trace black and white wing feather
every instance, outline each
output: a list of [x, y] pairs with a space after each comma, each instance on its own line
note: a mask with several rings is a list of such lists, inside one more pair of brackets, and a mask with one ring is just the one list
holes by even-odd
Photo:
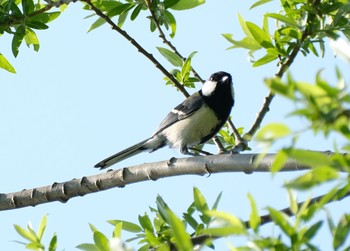
[[204, 101], [203, 97], [198, 93], [200, 92], [196, 92], [173, 109], [160, 124], [159, 128], [155, 134], [157, 134], [161, 132], [173, 124], [190, 116], [196, 111], [203, 106]]

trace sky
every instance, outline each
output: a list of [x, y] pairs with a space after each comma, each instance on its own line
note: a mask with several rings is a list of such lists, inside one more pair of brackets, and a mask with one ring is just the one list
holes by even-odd
[[[50, 29], [37, 32], [40, 42], [40, 51], [36, 52], [22, 44], [18, 58], [11, 57], [11, 36], [2, 36], [0, 40], [1, 51], [16, 68], [17, 74], [0, 71], [0, 122], [1, 172], [0, 193], [8, 193], [101, 173], [92, 167], [100, 160], [150, 136], [169, 111], [184, 99], [181, 93], [164, 84], [162, 73], [127, 41], [106, 25], [89, 33], [87, 31], [96, 18], [83, 19], [91, 13], [82, 9], [83, 5], [78, 2], [69, 5], [59, 18], [49, 24]], [[58, 250], [75, 250], [75, 246], [87, 242], [92, 242], [92, 235], [87, 223], [92, 223], [109, 237], [114, 229], [105, 221], [113, 219], [119, 219], [136, 222], [138, 215], [149, 214], [149, 206], [155, 207], [156, 195], [160, 195], [179, 216], [191, 204], [193, 187], [198, 187], [211, 205], [222, 190], [223, 196], [218, 209], [232, 213], [244, 220], [248, 219], [249, 211], [248, 192], [254, 196], [261, 214], [265, 214], [267, 204], [277, 209], [288, 207], [287, 194], [282, 187], [285, 181], [301, 173], [290, 172], [277, 174], [273, 177], [268, 173], [256, 173], [249, 175], [242, 173], [215, 174], [209, 177], [193, 176], [172, 177], [155, 181], [148, 181], [72, 199], [64, 204], [57, 202], [0, 213], [0, 246], [2, 250], [26, 250], [12, 240], [21, 240], [13, 228], [13, 224], [24, 226], [31, 221], [35, 229], [44, 215], [48, 214], [47, 240], [55, 231], [58, 236]], [[193, 67], [205, 80], [216, 71], [222, 70], [232, 73], [237, 101], [231, 115], [236, 126], [248, 129], [254, 120], [268, 91], [263, 82], [264, 78], [273, 76], [277, 69], [277, 63], [253, 69], [244, 50], [226, 50], [230, 45], [220, 34], [232, 33], [237, 40], [243, 36], [238, 23], [238, 12], [247, 20], [261, 24], [261, 14], [279, 10], [277, 1], [251, 11], [247, 10], [254, 1], [210, 1], [194, 10], [173, 13], [177, 21], [177, 33], [173, 42], [179, 51], [185, 56], [194, 51], [198, 52], [192, 60]], [[335, 81], [335, 65], [345, 72], [350, 66], [334, 56], [330, 48], [326, 46], [327, 51], [324, 58], [298, 56], [291, 69], [294, 79], [312, 82], [317, 71], [323, 69], [323, 76], [330, 81]], [[128, 19], [123, 28], [170, 70], [171, 66], [157, 52], [156, 46], [164, 46], [156, 33], [150, 33], [148, 20], [143, 15], [133, 22]], [[271, 109], [263, 123], [284, 122], [294, 129], [306, 128], [306, 121], [286, 116], [295, 105], [277, 96], [273, 102]], [[144, 153], [116, 165], [114, 169], [146, 162], [166, 160], [172, 157], [182, 157], [177, 150], [164, 148], [151, 154]], [[335, 142], [341, 144], [333, 134], [328, 139], [307, 132], [299, 139], [298, 146], [313, 150], [332, 150]], [[336, 219], [350, 204], [349, 199], [327, 206]], [[326, 226], [316, 242], [325, 250], [330, 249], [331, 241], [325, 237], [329, 234]], [[216, 241], [217, 250], [227, 250], [227, 239]], [[250, 146], [253, 152], [259, 152], [263, 149], [253, 141]], [[273, 225], [269, 224], [263, 227], [266, 234], [274, 233]], [[274, 152], [289, 142], [281, 142], [269, 151]], [[322, 194], [323, 188], [317, 188], [310, 193], [314, 196]], [[308, 195], [300, 194], [299, 201]], [[190, 94], [201, 88], [197, 86]], [[349, 72], [344, 75], [349, 81]]]

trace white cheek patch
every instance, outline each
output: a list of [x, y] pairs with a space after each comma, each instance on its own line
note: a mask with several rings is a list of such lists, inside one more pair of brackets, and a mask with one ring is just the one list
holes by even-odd
[[209, 96], [213, 93], [216, 88], [217, 82], [209, 81], [209, 80], [205, 82], [202, 88], [202, 94], [205, 96]]

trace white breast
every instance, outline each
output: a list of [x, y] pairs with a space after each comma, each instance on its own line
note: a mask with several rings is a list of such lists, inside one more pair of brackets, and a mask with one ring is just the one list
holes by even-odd
[[172, 147], [176, 148], [180, 148], [184, 146], [190, 147], [199, 144], [201, 139], [209, 134], [217, 125], [217, 118], [213, 111], [207, 106], [203, 106], [192, 115], [189, 117], [179, 121], [164, 130], [161, 134], [167, 138], [168, 144]]

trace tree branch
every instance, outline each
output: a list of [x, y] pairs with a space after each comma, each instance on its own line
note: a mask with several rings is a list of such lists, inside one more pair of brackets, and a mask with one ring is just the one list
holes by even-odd
[[157, 68], [175, 85], [177, 89], [181, 92], [187, 97], [189, 96], [189, 95], [187, 91], [184, 87], [184, 86], [179, 83], [170, 72], [169, 72], [155, 59], [153, 55], [149, 53], [132, 37], [125, 31], [122, 29], [117, 25], [106, 15], [99, 9], [89, 0], [81, 0], [81, 1], [86, 3], [95, 13], [109, 24], [111, 25], [112, 29], [116, 31], [126, 39], [135, 47], [136, 47], [138, 51], [151, 61], [155, 66]]
[[[294, 61], [296, 57], [300, 51], [302, 45], [307, 38], [310, 34], [310, 25], [308, 24], [312, 23], [315, 16], [313, 13], [307, 12], [308, 13], [307, 20], [307, 24], [302, 34], [301, 38], [295, 46], [285, 62], [280, 62], [280, 67], [278, 71], [275, 75], [275, 77], [280, 78], [282, 78], [285, 72], [287, 71]], [[265, 116], [270, 109], [270, 105], [275, 95], [275, 94], [270, 91], [268, 95], [265, 98], [265, 100], [261, 109], [258, 113], [256, 119], [253, 124], [249, 131], [243, 136], [244, 139], [250, 141], [253, 137], [259, 128]], [[314, 3], [312, 6], [316, 8], [317, 3]]]
[[[249, 174], [256, 172], [269, 172], [272, 163], [276, 154], [268, 154], [262, 159], [260, 163], [256, 164], [255, 160], [259, 154], [224, 154], [222, 155], [198, 156], [187, 158], [179, 158], [181, 159], [171, 158], [170, 160], [139, 165], [124, 168], [116, 170], [109, 170], [108, 172], [96, 175], [84, 177], [60, 183], [55, 182], [51, 185], [5, 194], [0, 194], [0, 211], [13, 209], [30, 206], [34, 206], [54, 201], [65, 202], [72, 198], [117, 187], [123, 187], [138, 182], [150, 180], [154, 181], [161, 178], [183, 175], [208, 175], [216, 173], [233, 172], [242, 172]], [[298, 163], [294, 159], [289, 159], [280, 171], [292, 171], [305, 170], [311, 167]], [[332, 153], [328, 152], [323, 153], [329, 157]]]

